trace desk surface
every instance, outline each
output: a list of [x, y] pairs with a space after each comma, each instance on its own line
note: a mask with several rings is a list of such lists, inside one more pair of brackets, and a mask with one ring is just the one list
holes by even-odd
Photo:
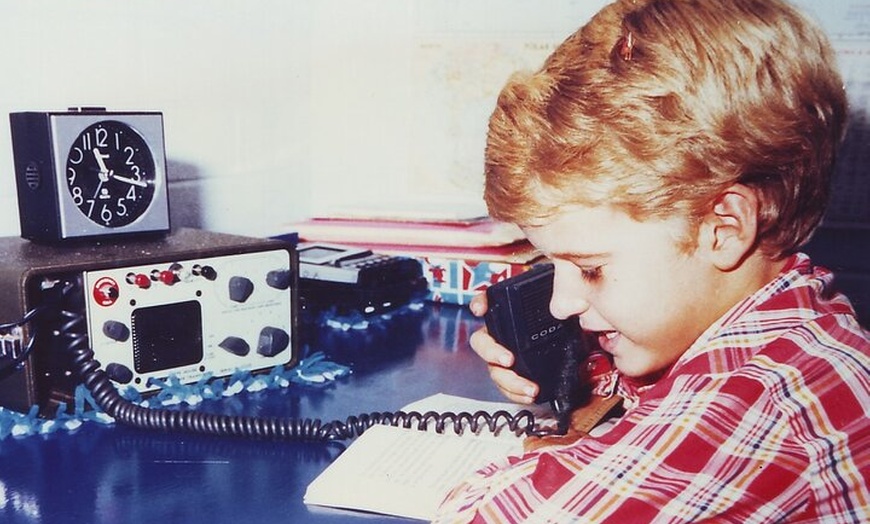
[[[303, 505], [302, 498], [307, 485], [340, 453], [341, 445], [255, 441], [177, 434], [150, 433], [129, 428], [88, 423], [73, 433], [55, 433], [46, 437], [10, 438], [0, 442], [0, 521], [11, 524], [26, 523], [77, 524], [262, 523], [307, 522], [401, 522], [397, 518]], [[354, 373], [320, 389], [293, 385], [284, 390], [242, 394], [221, 401], [219, 409], [225, 413], [290, 417], [318, 417], [329, 421], [364, 412], [395, 410], [412, 401], [440, 392], [487, 400], [503, 400], [487, 376], [484, 365], [470, 349], [466, 340], [481, 323], [463, 308], [428, 304], [420, 311], [408, 312], [359, 332], [342, 332], [322, 328], [306, 330], [304, 350], [323, 350], [333, 361], [350, 365]]]

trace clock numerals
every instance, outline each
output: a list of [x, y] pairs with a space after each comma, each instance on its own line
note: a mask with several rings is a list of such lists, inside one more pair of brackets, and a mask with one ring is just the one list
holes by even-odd
[[67, 159], [67, 185], [74, 204], [89, 220], [106, 227], [119, 227], [131, 223], [144, 213], [153, 198], [155, 166], [153, 157], [147, 144], [137, 132], [122, 122], [104, 121], [92, 125], [81, 132], [71, 147]]
[[124, 148], [124, 151], [127, 156], [126, 161], [125, 159], [125, 164], [129, 166], [135, 166], [135, 164], [133, 160], [134, 154], [135, 156], [135, 151], [132, 147], [128, 146]]
[[127, 208], [125, 204], [125, 199], [123, 198], [119, 198], [117, 202], [116, 211], [117, 209], [117, 214], [120, 216], [126, 216], [127, 214]]
[[79, 165], [84, 159], [84, 150], [77, 146], [73, 146], [70, 154], [68, 158], [68, 165]]
[[75, 205], [81, 207], [84, 202], [84, 200], [81, 188], [77, 186], [73, 186], [70, 191]]
[[[108, 131], [102, 127], [98, 127], [94, 129], [95, 141], [94, 147], [103, 148], [107, 147], [106, 141], [108, 137]], [[86, 137], [89, 135], [85, 135]]]

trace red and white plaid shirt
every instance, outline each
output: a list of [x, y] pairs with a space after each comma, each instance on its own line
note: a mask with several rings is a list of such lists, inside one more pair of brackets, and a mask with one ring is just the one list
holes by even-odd
[[606, 429], [566, 446], [554, 446], [488, 466], [457, 487], [447, 497], [439, 511], [438, 522], [575, 522], [664, 523], [705, 521], [751, 523], [787, 522], [870, 523], [870, 334], [860, 328], [847, 298], [831, 292], [832, 273], [812, 265], [805, 255], [795, 255], [778, 278], [738, 305], [701, 335], [664, 377], [652, 386], [631, 392], [619, 381], [621, 394], [637, 394], [626, 414]]

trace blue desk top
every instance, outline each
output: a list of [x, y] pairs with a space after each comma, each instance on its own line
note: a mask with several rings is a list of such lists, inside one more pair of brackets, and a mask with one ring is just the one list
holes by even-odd
[[[308, 507], [301, 502], [307, 485], [342, 451], [343, 444], [288, 443], [147, 432], [124, 427], [87, 423], [74, 432], [0, 441], [0, 521], [5, 523], [98, 524], [238, 523], [331, 522], [399, 522], [404, 519], [328, 508]], [[228, 413], [334, 420], [361, 413], [396, 410], [410, 402], [440, 392], [487, 400], [503, 400], [489, 379], [482, 361], [468, 348], [468, 337], [482, 322], [458, 306], [426, 304], [420, 311], [411, 311], [369, 327], [366, 331], [341, 331], [308, 325], [303, 336], [305, 351], [324, 351], [330, 360], [352, 366], [353, 374], [321, 388], [292, 385], [286, 389], [241, 394], [202, 408]]]

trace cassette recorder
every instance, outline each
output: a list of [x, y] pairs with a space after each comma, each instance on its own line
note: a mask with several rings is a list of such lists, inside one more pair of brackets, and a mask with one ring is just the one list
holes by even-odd
[[0, 363], [17, 359], [17, 371], [0, 377], [0, 405], [21, 411], [38, 404], [48, 414], [62, 402], [71, 402], [78, 382], [68, 349], [71, 340], [85, 334], [96, 359], [114, 382], [148, 394], [171, 376], [185, 384], [211, 377], [228, 376], [239, 370], [259, 371], [296, 362], [298, 349], [296, 324], [298, 264], [293, 242], [251, 238], [181, 228], [165, 238], [145, 241], [122, 241], [64, 247], [35, 244], [16, 238], [0, 239], [0, 247], [5, 263], [0, 272], [0, 282], [7, 298], [0, 302], [0, 322], [31, 315], [31, 320], [1, 335]]
[[420, 260], [411, 257], [386, 255], [364, 248], [315, 242], [303, 242], [298, 245], [299, 260], [301, 309], [311, 312], [333, 309], [340, 314], [355, 312], [366, 314], [379, 314], [407, 304], [412, 300], [423, 297], [428, 288]]

